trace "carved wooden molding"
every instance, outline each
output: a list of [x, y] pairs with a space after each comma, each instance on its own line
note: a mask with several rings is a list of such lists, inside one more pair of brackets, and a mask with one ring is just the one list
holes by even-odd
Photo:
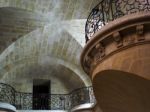
[[137, 25], [136, 28], [137, 40], [140, 41], [141, 41], [145, 39], [143, 33], [144, 35], [144, 25], [140, 24], [142, 25]]
[[[82, 53], [81, 58], [82, 67], [84, 68], [85, 72], [90, 73], [92, 73], [92, 70], [105, 59], [125, 49], [127, 49], [131, 47], [143, 44], [150, 44], [150, 38], [144, 37], [150, 32], [148, 28], [149, 26], [150, 28], [150, 12], [149, 15], [143, 14], [131, 17], [129, 20], [130, 16], [128, 16], [128, 19], [123, 18], [122, 21], [120, 17], [121, 22], [119, 21], [114, 21], [114, 23], [106, 25], [102, 30], [96, 34], [95, 35], [92, 40], [90, 40]], [[90, 59], [85, 59], [88, 57]]]
[[117, 46], [115, 48], [111, 48], [113, 49], [112, 52], [108, 53], [106, 53], [105, 48], [109, 47], [107, 45], [106, 43], [105, 47], [102, 43], [103, 43], [103, 40], [99, 40], [101, 41], [99, 42], [98, 43], [94, 45], [93, 49], [88, 53], [85, 59], [86, 71], [91, 72], [94, 68], [95, 67], [105, 58], [112, 53], [120, 50], [121, 49], [128, 48], [132, 45], [133, 46], [139, 44], [143, 43], [141, 42], [145, 42], [148, 41], [144, 38], [143, 34], [144, 36], [144, 25], [136, 25], [135, 27], [134, 25], [135, 32], [132, 33], [132, 36], [127, 36], [126, 38], [126, 35], [121, 36], [120, 32], [118, 31], [111, 34], [113, 38], [113, 41], [110, 42], [113, 43]]
[[101, 60], [105, 55], [105, 50], [104, 46], [100, 43], [99, 43], [95, 46], [96, 52], [96, 53], [94, 57], [94, 61], [97, 62]]
[[114, 34], [113, 32], [113, 37], [115, 42], [116, 42], [118, 48], [122, 46], [123, 46], [123, 44], [122, 37], [121, 37], [119, 32], [115, 32]]

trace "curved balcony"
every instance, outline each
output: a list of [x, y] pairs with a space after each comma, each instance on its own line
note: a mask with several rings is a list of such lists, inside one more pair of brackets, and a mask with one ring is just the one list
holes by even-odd
[[92, 38], [92, 36], [104, 26], [109, 23], [109, 22], [121, 17], [125, 15], [126, 15], [130, 14], [144, 11], [145, 12], [150, 11], [150, 1], [148, 0], [101, 0], [101, 2], [94, 8], [92, 10], [87, 20], [85, 28], [85, 34], [86, 42]]
[[[48, 98], [49, 106], [50, 110], [76, 110], [80, 109], [80, 105], [87, 104], [91, 104], [91, 107], [96, 102], [95, 98], [93, 94], [93, 88], [91, 87], [83, 87], [85, 88], [80, 88], [75, 90], [68, 94], [49, 94], [49, 100]], [[17, 110], [32, 110], [32, 93], [28, 93], [18, 92], [12, 87], [11, 86], [6, 84], [0, 83], [0, 102], [7, 103], [8, 103], [15, 106]], [[41, 110], [44, 110], [44, 108], [42, 109], [41, 107]]]
[[[101, 111], [112, 112], [117, 112], [119, 109], [119, 112], [137, 112], [150, 111], [149, 93], [150, 93], [149, 89], [150, 71], [149, 67], [150, 67], [150, 21], [150, 0], [111, 0], [113, 1], [107, 0], [101, 1], [92, 11], [87, 20], [86, 27], [85, 32], [86, 30], [86, 41], [88, 41], [82, 52], [80, 59], [83, 68], [86, 73], [91, 77], [94, 90], [94, 93], [96, 97], [97, 102], [97, 106], [103, 110]], [[140, 93], [136, 91], [143, 91]]]

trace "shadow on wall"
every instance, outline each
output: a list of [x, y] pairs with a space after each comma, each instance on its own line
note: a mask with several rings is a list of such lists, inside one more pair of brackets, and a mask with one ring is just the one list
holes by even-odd
[[98, 102], [98, 104], [104, 112], [150, 112], [150, 81], [141, 77], [140, 77], [135, 74], [133, 74], [125, 72], [113, 70], [108, 70], [100, 72], [94, 77], [93, 82], [93, 86], [96, 98], [96, 99]]

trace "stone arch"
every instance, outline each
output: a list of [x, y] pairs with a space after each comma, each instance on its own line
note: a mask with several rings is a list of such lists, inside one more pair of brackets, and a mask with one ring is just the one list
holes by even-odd
[[[33, 62], [35, 67], [37, 63], [38, 64], [45, 66], [50, 63], [53, 62], [54, 64], [61, 65], [70, 70], [74, 72], [83, 82], [86, 86], [90, 86], [91, 84], [89, 77], [82, 71], [79, 61], [80, 52], [82, 48], [79, 43], [66, 32], [62, 30], [57, 34], [52, 35], [52, 34], [48, 32], [51, 31], [51, 27], [43, 27], [45, 28], [38, 29], [30, 33], [19, 39], [8, 47], [0, 56], [0, 62], [2, 63], [0, 72], [1, 76], [5, 79], [5, 77], [9, 76], [9, 74], [15, 74], [15, 72], [19, 69], [15, 69], [21, 67], [25, 67], [33, 64]], [[21, 73], [24, 71], [18, 71]], [[13, 72], [11, 71], [16, 70]]]
[[[17, 91], [24, 92], [32, 92], [32, 89], [33, 79], [44, 79], [51, 80], [51, 90], [53, 94], [58, 94], [58, 93], [62, 94], [67, 94], [74, 90], [75, 89], [87, 86], [89, 86], [89, 82], [85, 81], [85, 79], [82, 79], [79, 75], [81, 71], [77, 69], [78, 70], [73, 70], [66, 66], [67, 62], [65, 62], [65, 65], [63, 61], [55, 58], [54, 58], [49, 57], [51, 58], [48, 63], [44, 64], [42, 64], [35, 62], [32, 61], [32, 59], [28, 59], [28, 60], [33, 62], [33, 63], [29, 65], [27, 65], [24, 63], [22, 63], [23, 61], [19, 64], [15, 64], [15, 65], [12, 69], [5, 73], [3, 77], [1, 78], [1, 82], [8, 84], [14, 87]], [[71, 66], [71, 64], [68, 65]], [[55, 63], [53, 62], [56, 61]]]

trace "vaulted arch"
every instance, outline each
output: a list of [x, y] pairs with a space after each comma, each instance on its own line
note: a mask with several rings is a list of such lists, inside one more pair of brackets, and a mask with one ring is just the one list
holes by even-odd
[[[60, 82], [65, 84], [66, 85], [72, 85], [68, 91], [68, 92], [79, 87], [90, 86], [91, 84], [89, 77], [82, 71], [79, 61], [80, 54], [82, 49], [81, 45], [68, 33], [63, 29], [60, 29], [58, 34], [52, 32], [56, 29], [53, 29], [47, 25], [46, 27], [39, 29], [36, 30], [20, 38], [15, 42], [8, 47], [2, 54], [0, 57], [0, 62], [2, 63], [0, 72], [1, 74], [1, 81], [12, 84], [17, 85], [16, 80], [22, 77], [24, 81], [23, 77], [29, 79], [35, 78], [37, 77], [42, 78], [54, 79], [55, 76], [56, 81], [61, 78]], [[81, 82], [77, 84], [73, 86], [77, 81]], [[70, 80], [72, 80], [67, 82], [68, 78]], [[30, 86], [31, 84], [31, 80], [29, 80], [30, 82]], [[74, 79], [74, 84], [73, 82]], [[58, 85], [53, 85], [56, 86]]]

